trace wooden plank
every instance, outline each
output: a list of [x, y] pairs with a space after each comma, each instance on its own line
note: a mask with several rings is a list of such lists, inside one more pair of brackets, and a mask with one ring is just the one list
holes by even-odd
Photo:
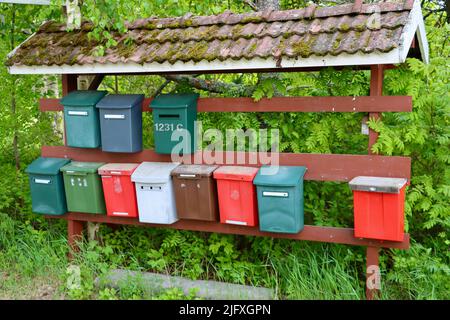
[[[378, 97], [364, 96], [358, 97], [275, 97], [271, 99], [264, 98], [256, 102], [251, 98], [200, 98], [198, 104], [198, 111], [201, 112], [410, 112], [412, 109], [412, 98], [409, 96], [382, 96]], [[40, 99], [40, 111], [62, 111], [63, 107], [59, 103], [58, 99]], [[151, 111], [149, 105], [152, 99], [146, 98], [143, 104], [143, 111], [147, 112]]]
[[254, 236], [260, 236], [287, 239], [334, 243], [362, 246], [379, 247], [402, 249], [409, 249], [409, 234], [404, 233], [404, 239], [402, 242], [382, 241], [378, 240], [354, 238], [354, 229], [350, 228], [343, 228], [314, 226], [306, 225], [303, 231], [297, 234], [289, 234], [262, 232], [256, 227], [251, 227], [227, 224], [223, 224], [219, 222], [214, 222], [191, 220], [180, 220], [173, 224], [167, 225], [142, 223], [135, 219], [116, 217], [110, 217], [105, 215], [101, 215], [82, 213], [69, 213], [61, 216], [46, 215], [45, 218], [58, 218], [73, 221], [78, 221], [127, 225], [158, 228], [165, 228], [213, 233], [232, 234]]
[[95, 76], [93, 80], [89, 86], [88, 90], [97, 90], [103, 80], [105, 76], [106, 75], [100, 74]]
[[[410, 179], [410, 173], [411, 161], [409, 157], [389, 156], [362, 155], [322, 154], [307, 154], [279, 153], [279, 165], [301, 165], [307, 167], [307, 172], [305, 176], [305, 180], [327, 181], [348, 181], [357, 176], [365, 176], [396, 177]], [[141, 152], [132, 154], [124, 153], [111, 153], [103, 152], [99, 149], [91, 149], [73, 148], [61, 146], [42, 146], [42, 157], [54, 157], [67, 158], [78, 161], [92, 161], [117, 163], [124, 162], [139, 163], [144, 161], [163, 162], [171, 162], [171, 155], [166, 155], [158, 154], [151, 150], [145, 150]], [[255, 166], [261, 166], [261, 157], [266, 155], [262, 153], [231, 152], [217, 152], [216, 159], [220, 157], [223, 161], [217, 164], [224, 164], [227, 157], [235, 159], [235, 164]], [[201, 163], [206, 163], [199, 152], [195, 155], [188, 157], [191, 163], [199, 163], [194, 160], [200, 160]], [[236, 163], [240, 156], [243, 162]]]

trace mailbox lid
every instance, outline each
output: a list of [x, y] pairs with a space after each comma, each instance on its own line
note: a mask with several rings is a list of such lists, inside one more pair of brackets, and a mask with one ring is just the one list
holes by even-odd
[[259, 169], [255, 167], [235, 166], [222, 166], [215, 170], [213, 174], [215, 179], [231, 180], [246, 181], [252, 181], [256, 175]]
[[194, 178], [207, 177], [211, 176], [216, 169], [220, 167], [216, 165], [181, 165], [172, 170], [171, 174], [172, 176], [176, 176], [181, 178], [186, 177]]
[[97, 104], [107, 93], [107, 91], [87, 90], [79, 90], [71, 92], [60, 100], [61, 104], [65, 106], [69, 106], [76, 107], [78, 106], [82, 107], [89, 106], [93, 106]]
[[138, 105], [140, 106], [145, 96], [141, 94], [111, 94], [106, 96], [97, 103], [95, 107], [102, 109], [129, 109], [133, 107]]
[[57, 175], [60, 171], [61, 168], [69, 163], [71, 159], [57, 158], [48, 158], [40, 157], [34, 161], [26, 168], [26, 173], [32, 174], [51, 175]]
[[146, 183], [167, 183], [171, 178], [171, 171], [177, 167], [181, 163], [175, 162], [177, 163], [163, 162], [144, 162], [138, 166], [132, 174], [131, 178], [133, 182]]
[[69, 164], [65, 166], [60, 169], [62, 172], [69, 173], [85, 173], [83, 174], [92, 173], [97, 173], [98, 169], [102, 166], [106, 164], [105, 163], [93, 162], [80, 162], [74, 161]]
[[194, 93], [192, 94], [162, 94], [154, 98], [150, 104], [151, 108], [156, 109], [186, 108], [191, 107], [198, 105], [196, 104], [200, 94]]
[[349, 183], [350, 188], [355, 191], [379, 192], [382, 193], [400, 193], [400, 190], [404, 187], [407, 182], [407, 179], [401, 178], [374, 177], [369, 176], [358, 176], [351, 180]]
[[307, 168], [303, 166], [279, 166], [278, 171], [274, 174], [264, 174], [265, 170], [267, 169], [266, 173], [270, 173], [276, 167], [263, 166], [258, 172], [253, 182], [255, 185], [264, 186], [271, 186], [290, 187], [297, 186], [302, 178], [306, 172]]
[[114, 175], [131, 176], [131, 175], [139, 165], [138, 163], [110, 163], [100, 167], [97, 172], [101, 175]]

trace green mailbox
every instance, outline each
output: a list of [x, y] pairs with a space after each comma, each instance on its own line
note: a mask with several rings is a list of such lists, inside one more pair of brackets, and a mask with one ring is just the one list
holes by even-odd
[[261, 231], [282, 233], [298, 233], [304, 228], [304, 207], [303, 184], [303, 178], [306, 171], [306, 167], [296, 166], [264, 166], [260, 168], [253, 182], [256, 186], [257, 192], [258, 209], [260, 229]]
[[170, 154], [173, 152], [179, 154], [190, 154], [196, 152], [196, 134], [194, 130], [194, 124], [197, 118], [197, 106], [198, 94], [163, 94], [155, 98], [151, 103], [151, 107], [153, 110], [154, 132], [155, 152], [162, 154]]
[[105, 214], [106, 210], [101, 179], [97, 172], [99, 167], [100, 167], [106, 163], [86, 162], [72, 162], [60, 169], [63, 173], [67, 202], [67, 207], [70, 212], [78, 212], [98, 214]]
[[34, 161], [27, 167], [26, 171], [29, 175], [29, 180], [32, 202], [32, 211], [36, 213], [52, 215], [61, 215], [67, 213], [66, 201], [62, 174], [61, 174], [59, 169], [71, 161], [69, 159], [57, 158], [44, 158], [40, 157]]
[[69, 93], [68, 95], [61, 99], [61, 103], [64, 107], [64, 116], [66, 132], [66, 139], [67, 145], [71, 147], [88, 148], [96, 148], [100, 147], [101, 143], [99, 116], [99, 112], [95, 105], [108, 93], [104, 91], [84, 90], [86, 91], [74, 91]]

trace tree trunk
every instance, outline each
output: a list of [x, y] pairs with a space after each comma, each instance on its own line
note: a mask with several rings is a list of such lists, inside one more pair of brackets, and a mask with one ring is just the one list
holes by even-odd
[[258, 9], [258, 11], [261, 11], [269, 9], [276, 10], [280, 10], [280, 1], [278, 0], [257, 0], [255, 3]]

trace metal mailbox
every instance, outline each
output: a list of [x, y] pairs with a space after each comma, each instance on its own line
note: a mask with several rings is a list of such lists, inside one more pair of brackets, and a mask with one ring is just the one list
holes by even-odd
[[132, 174], [131, 179], [135, 184], [140, 222], [160, 224], [172, 224], [178, 220], [176, 212], [175, 200], [171, 178], [171, 171], [180, 164], [178, 163], [150, 162], [143, 162]]
[[98, 169], [98, 172], [101, 176], [107, 212], [107, 216], [137, 218], [138, 216], [136, 193], [134, 184], [131, 180], [131, 175], [138, 166], [140, 164], [126, 163], [111, 163], [103, 166]]
[[353, 191], [354, 203], [354, 235], [358, 238], [366, 238], [395, 241], [403, 241], [404, 233], [404, 212], [405, 192], [407, 180], [402, 178], [395, 178], [373, 177], [360, 176], [353, 179], [348, 184]]
[[71, 212], [78, 212], [98, 214], [105, 214], [106, 210], [101, 179], [97, 172], [99, 167], [103, 166], [105, 163], [87, 162], [73, 162], [61, 168], [63, 174], [68, 210]]
[[96, 106], [99, 110], [101, 134], [101, 140], [102, 150], [108, 152], [113, 152], [134, 153], [142, 150], [142, 102], [145, 95], [135, 94], [113, 94], [105, 97], [98, 102]]
[[210, 221], [219, 221], [219, 214], [217, 198], [217, 190], [216, 183], [212, 176], [213, 172], [219, 167], [212, 165], [180, 165], [174, 169], [171, 173], [173, 181], [178, 218], [183, 219], [190, 219]]
[[260, 168], [253, 182], [257, 188], [258, 209], [259, 217], [259, 225], [261, 231], [282, 233], [298, 233], [304, 228], [304, 207], [303, 184], [303, 178], [306, 171], [306, 167], [298, 166], [264, 166]]
[[53, 215], [61, 215], [66, 213], [67, 211], [66, 201], [62, 174], [61, 174], [59, 169], [71, 161], [69, 159], [55, 158], [46, 158], [40, 157], [31, 163], [26, 170], [29, 176], [29, 180], [32, 202], [32, 211], [35, 213]]
[[[151, 107], [153, 111], [154, 130], [155, 152], [162, 154], [171, 154], [172, 152], [178, 154], [190, 154], [195, 152], [196, 146], [195, 122], [197, 118], [197, 106], [198, 94], [165, 94], [157, 96], [151, 103]], [[172, 134], [177, 132], [177, 137], [174, 136], [174, 141], [172, 141]], [[177, 144], [179, 148], [174, 148]]]
[[66, 132], [66, 139], [67, 145], [71, 147], [88, 148], [96, 148], [100, 147], [101, 141], [98, 111], [95, 105], [108, 93], [105, 91], [99, 91], [87, 90], [85, 91], [74, 91], [69, 93], [68, 95], [61, 99], [61, 103], [64, 107], [64, 116]]
[[223, 166], [214, 171], [213, 175], [217, 182], [220, 219], [221, 223], [235, 224], [239, 225], [254, 226], [258, 225], [257, 208], [257, 202], [255, 188], [253, 184], [253, 180], [259, 168], [238, 166]]

